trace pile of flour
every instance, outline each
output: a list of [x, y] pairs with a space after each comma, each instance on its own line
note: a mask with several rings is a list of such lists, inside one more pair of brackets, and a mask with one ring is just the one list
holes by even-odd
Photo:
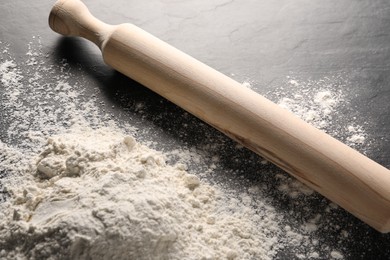
[[[7, 190], [13, 198], [2, 206], [2, 219], [0, 229], [0, 257], [11, 258], [56, 259], [60, 258], [79, 259], [233, 259], [268, 258], [275, 252], [271, 242], [276, 238], [277, 229], [272, 235], [268, 225], [275, 224], [250, 220], [257, 215], [250, 207], [236, 205], [219, 190], [201, 181], [197, 176], [187, 173], [182, 164], [171, 166], [166, 164], [163, 154], [137, 143], [133, 137], [107, 129], [92, 130], [84, 126], [70, 128], [68, 133], [49, 138], [47, 144], [42, 152], [31, 167], [29, 173], [33, 175], [30, 181], [22, 186], [12, 186]], [[269, 231], [264, 233], [263, 228]]]

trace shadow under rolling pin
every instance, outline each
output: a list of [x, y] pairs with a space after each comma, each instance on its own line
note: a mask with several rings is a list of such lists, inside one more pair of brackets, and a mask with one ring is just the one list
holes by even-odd
[[81, 36], [93, 42], [100, 48], [105, 62], [120, 72], [135, 80], [196, 116], [286, 171], [313, 189], [342, 207], [380, 232], [390, 232], [390, 171], [356, 151], [303, 121], [257, 93], [243, 86], [239, 83], [184, 53], [171, 46], [132, 24], [109, 25], [92, 16], [85, 5], [80, 0], [60, 0], [55, 3], [49, 17], [49, 25], [55, 31], [66, 36]]

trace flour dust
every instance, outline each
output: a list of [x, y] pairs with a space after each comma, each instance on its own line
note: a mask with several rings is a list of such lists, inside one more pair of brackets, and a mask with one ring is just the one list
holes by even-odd
[[[17, 61], [6, 43], [0, 42], [1, 117], [0, 154], [1, 201], [0, 206], [0, 258], [15, 259], [260, 259], [283, 259], [283, 252], [290, 252], [290, 257], [306, 259], [344, 258], [342, 243], [349, 236], [344, 227], [335, 225], [333, 217], [339, 207], [326, 201], [320, 202], [321, 208], [306, 207], [304, 203], [317, 203], [319, 197], [310, 189], [260, 159], [258, 164], [263, 170], [257, 174], [266, 176], [272, 185], [265, 182], [246, 182], [238, 177], [231, 182], [240, 189], [235, 189], [214, 179], [214, 172], [225, 170], [218, 151], [225, 143], [209, 143], [200, 148], [187, 145], [170, 149], [155, 143], [151, 149], [148, 140], [150, 132], [134, 127], [134, 123], [117, 119], [103, 110], [98, 95], [85, 94], [86, 87], [82, 78], [76, 80], [66, 59], [54, 64], [42, 49], [41, 38], [36, 37], [27, 45], [26, 56]], [[279, 104], [320, 129], [337, 135], [337, 131], [329, 127], [340, 103], [347, 99], [342, 90], [329, 88], [325, 83], [318, 82], [315, 91], [303, 82], [290, 78], [287, 85], [297, 88], [293, 96], [280, 96]], [[351, 121], [342, 126], [348, 134], [343, 140], [351, 146], [365, 145], [367, 134], [362, 126]], [[340, 234], [335, 245], [321, 240], [321, 234], [330, 226]], [[137, 114], [146, 113], [144, 104], [138, 103], [128, 109]], [[279, 205], [283, 201], [291, 205], [286, 209]], [[243, 147], [236, 145], [234, 151], [241, 152]], [[191, 165], [205, 165], [191, 169]], [[251, 87], [247, 81], [243, 87]], [[228, 176], [240, 175], [234, 172]]]

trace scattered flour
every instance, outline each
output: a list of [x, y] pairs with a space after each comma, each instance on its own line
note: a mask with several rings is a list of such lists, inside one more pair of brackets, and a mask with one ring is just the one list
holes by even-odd
[[288, 83], [289, 89], [288, 93], [295, 93], [288, 97], [282, 97], [277, 102], [280, 106], [292, 112], [305, 121], [335, 137], [340, 138], [343, 142], [352, 147], [363, 148], [363, 145], [367, 145], [366, 140], [367, 135], [362, 125], [357, 125], [350, 119], [345, 120], [345, 119], [338, 123], [344, 127], [340, 130], [335, 127], [335, 119], [339, 114], [339, 110], [344, 102], [347, 102], [339, 85], [333, 85], [330, 79], [327, 78], [316, 82], [302, 82], [296, 79], [289, 78]]
[[[332, 118], [331, 114], [341, 100], [340, 93], [335, 93], [328, 90], [313, 93], [297, 94], [290, 98], [286, 97], [279, 100], [278, 103], [281, 107], [286, 109], [292, 112], [299, 117], [305, 121], [311, 124], [320, 129], [326, 129], [329, 125]], [[294, 81], [294, 87], [298, 83]]]
[[[290, 111], [305, 121], [331, 135], [340, 137], [338, 130], [332, 127], [332, 123], [341, 105], [345, 100], [343, 93], [338, 86], [333, 86], [326, 80], [319, 81], [314, 84], [313, 82], [302, 82], [296, 79], [289, 78], [287, 85], [294, 90], [290, 97], [282, 97], [277, 102], [281, 107]], [[283, 175], [276, 175], [281, 182], [277, 189], [294, 199], [300, 196], [306, 195], [311, 195], [315, 192], [300, 182], [290, 177]], [[347, 133], [347, 137], [343, 141], [348, 145], [352, 147], [361, 146], [365, 144], [365, 140], [366, 134], [362, 126], [354, 124], [348, 124], [343, 127], [343, 133]], [[288, 92], [290, 94], [291, 88]]]
[[348, 131], [351, 135], [347, 139], [348, 143], [360, 144], [360, 145], [364, 144], [366, 139], [366, 135], [365, 132], [361, 126], [357, 126], [349, 125], [347, 128]]
[[247, 88], [252, 89], [253, 88], [252, 84], [248, 81], [244, 81], [243, 83], [242, 81], [242, 86]]
[[[84, 96], [78, 82], [70, 83], [73, 77], [68, 71], [68, 65], [65, 60], [58, 66], [45, 64], [39, 44], [29, 43], [24, 71], [11, 56], [4, 57], [0, 67], [3, 101], [0, 108], [8, 114], [4, 119], [5, 136], [0, 139], [0, 155], [1, 191], [5, 200], [0, 205], [0, 258], [13, 259], [202, 259], [272, 259], [284, 245], [278, 241], [283, 235], [278, 225], [283, 221], [274, 208], [260, 199], [262, 194], [257, 194], [258, 202], [253, 201], [245, 192], [233, 194], [216, 186], [211, 186], [197, 176], [186, 171], [186, 161], [202, 160], [194, 151], [176, 150], [163, 154], [137, 142], [132, 136], [138, 132], [131, 125], [119, 124], [112, 120], [112, 116], [101, 112], [93, 95]], [[168, 164], [166, 156], [178, 156], [177, 164]]]
[[[221, 167], [223, 159], [211, 152], [201, 152], [191, 146], [159, 152], [134, 139], [143, 137], [143, 132], [132, 125], [116, 121], [102, 109], [102, 105], [93, 94], [84, 95], [81, 81], [74, 80], [67, 62], [49, 65], [43, 57], [39, 37], [28, 44], [27, 59], [21, 66], [4, 46], [0, 60], [1, 94], [0, 114], [4, 117], [2, 128], [7, 130], [0, 137], [0, 190], [4, 196], [0, 206], [0, 258], [21, 259], [61, 259], [65, 258], [90, 259], [272, 259], [285, 250], [294, 254], [289, 258], [309, 259], [344, 258], [342, 244], [328, 245], [319, 239], [330, 227], [340, 232], [339, 243], [349, 238], [349, 231], [332, 224], [332, 217], [339, 208], [332, 203], [322, 201], [323, 209], [314, 210], [305, 204], [316, 198], [315, 192], [283, 173], [272, 175], [276, 189], [265, 183], [251, 183], [249, 188], [234, 192], [210, 181], [214, 171]], [[297, 79], [289, 79], [288, 87], [296, 88], [292, 96], [281, 96], [279, 104], [315, 126], [331, 134], [339, 134], [330, 127], [337, 109], [345, 98], [341, 90], [333, 88], [322, 82], [314, 89]], [[343, 140], [352, 146], [365, 144], [367, 135], [363, 127], [349, 120], [341, 127], [349, 135]], [[202, 165], [206, 160], [207, 164], [203, 172], [189, 172], [188, 164]], [[146, 104], [141, 102], [134, 105], [135, 113], [145, 113]], [[221, 148], [221, 144], [206, 144], [203, 150], [216, 151]], [[277, 208], [280, 199], [291, 205], [288, 210]], [[258, 164], [266, 169], [271, 166], [261, 159]], [[244, 81], [243, 86], [251, 88], [251, 84]]]
[[293, 199], [295, 199], [301, 196], [306, 196], [311, 195], [315, 192], [313, 190], [297, 180], [294, 179], [283, 174], [278, 174], [277, 173], [276, 178], [280, 180], [281, 184], [276, 188], [283, 193], [287, 194]]
[[336, 251], [332, 251], [330, 254], [330, 256], [334, 259], [343, 259], [344, 257], [340, 252]]

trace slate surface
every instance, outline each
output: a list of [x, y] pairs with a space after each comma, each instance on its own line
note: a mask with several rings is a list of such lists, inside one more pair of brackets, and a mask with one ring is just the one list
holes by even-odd
[[[95, 16], [111, 24], [130, 22], [135, 24], [220, 71], [240, 81], [250, 80], [256, 91], [272, 98], [272, 93], [285, 84], [287, 76], [293, 76], [304, 81], [321, 79], [335, 75], [343, 75], [349, 100], [348, 107], [344, 114], [345, 118], [357, 117], [356, 121], [364, 126], [371, 145], [363, 148], [366, 155], [388, 168], [390, 164], [390, 3], [386, 0], [355, 1], [351, 0], [311, 0], [281, 1], [265, 0], [227, 1], [223, 0], [211, 1], [158, 0], [144, 1], [123, 1], [88, 0], [84, 1]], [[125, 104], [117, 97], [123, 94], [134, 101], [144, 101], [150, 104], [146, 110], [146, 122], [150, 117], [150, 123], [137, 122], [138, 127], [151, 127], [151, 137], [169, 146], [169, 142], [196, 144], [202, 141], [203, 132], [219, 135], [195, 119], [189, 118], [191, 135], [181, 137], [178, 130], [184, 122], [182, 111], [141, 86], [106, 67], [101, 60], [99, 51], [92, 45], [83, 40], [62, 38], [51, 31], [47, 25], [47, 17], [54, 1], [36, 1], [8, 0], [0, 2], [0, 40], [9, 44], [9, 52], [19, 60], [25, 55], [26, 45], [33, 36], [42, 37], [43, 51], [48, 54], [48, 64], [65, 57], [73, 67], [81, 65], [82, 70], [75, 70], [75, 74], [86, 78], [86, 89], [97, 86], [101, 91], [100, 99], [115, 107], [113, 113], [129, 112]], [[348, 259], [390, 259], [390, 236], [378, 233], [346, 213], [342, 213], [340, 225], [353, 224], [349, 231], [352, 237], [343, 244]], [[249, 152], [236, 153], [233, 144], [227, 144], [223, 156], [227, 158], [236, 157], [244, 163], [235, 164], [226, 158], [225, 167], [237, 170], [246, 170], [245, 178], [258, 181], [262, 179], [253, 175], [260, 167], [258, 162], [250, 162], [254, 155]], [[287, 249], [278, 258], [294, 258]], [[324, 240], [332, 240], [334, 233], [323, 234]], [[158, 112], [165, 120], [151, 120]], [[293, 91], [286, 87], [285, 92]]]

